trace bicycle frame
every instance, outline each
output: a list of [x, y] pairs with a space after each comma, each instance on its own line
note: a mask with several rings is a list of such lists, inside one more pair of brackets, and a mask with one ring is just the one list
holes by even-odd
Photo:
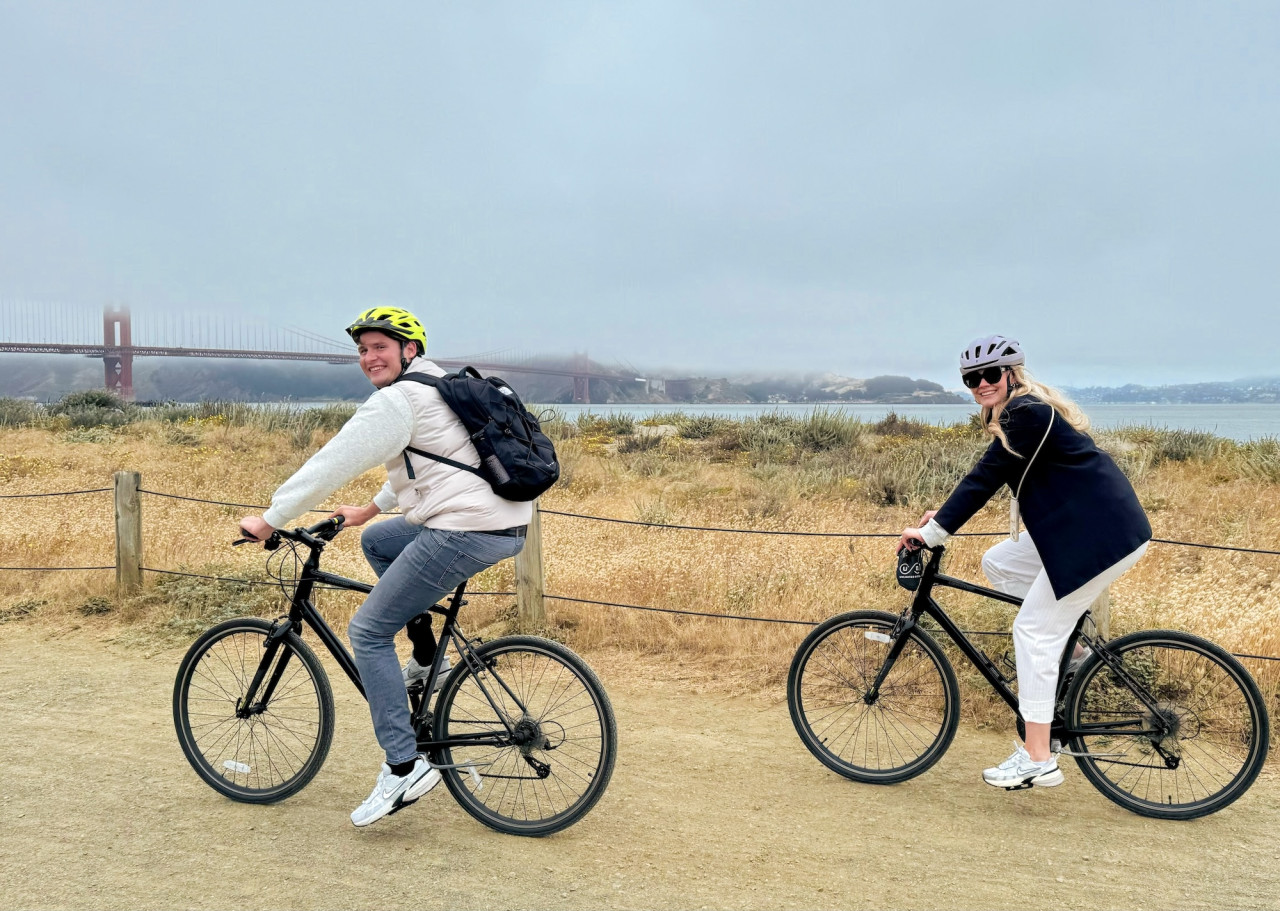
[[[918, 625], [921, 616], [932, 617], [947, 635], [1022, 722], [1017, 696], [1010, 685], [1011, 681], [982, 650], [975, 646], [932, 596], [934, 586], [951, 588], [1021, 607], [1023, 599], [940, 573], [940, 565], [945, 546], [926, 548], [933, 557], [927, 562], [911, 604], [902, 613], [891, 634], [892, 643], [883, 666], [864, 698], [873, 701], [878, 695], [879, 689], [907, 642], [906, 632]], [[1051, 726], [1051, 737], [1063, 742], [1084, 734], [1127, 736], [1146, 734], [1158, 739], [1164, 736], [1166, 730], [1154, 696], [1124, 668], [1123, 664], [1109, 653], [1100, 639], [1083, 632], [1083, 625], [1090, 615], [1087, 610], [1077, 622], [1067, 641], [1060, 662], [1055, 703], [1060, 704], [1065, 693], [1065, 671], [1077, 641], [1087, 646], [1129, 687], [1149, 711], [1149, 717], [1085, 725], [1078, 729], [1067, 729], [1064, 720], [1056, 714]], [[1166, 762], [1177, 762], [1177, 757], [1165, 756]]]
[[[290, 632], [300, 633], [304, 623], [311, 628], [362, 696], [367, 697], [354, 658], [316, 609], [311, 597], [317, 583], [366, 594], [374, 590], [372, 585], [320, 570], [319, 559], [327, 541], [299, 529], [287, 536], [307, 546], [310, 552], [292, 596], [287, 622], [279, 622], [266, 641], [263, 655], [254, 677], [237, 707], [237, 716], [244, 717], [264, 711], [284, 673], [291, 652], [286, 652], [283, 660], [275, 661], [281, 643]], [[456, 620], [460, 608], [466, 604], [463, 598], [467, 583], [465, 579], [453, 592], [448, 607], [433, 605], [427, 610], [444, 617], [439, 648], [422, 692], [434, 693], [446, 649], [445, 642], [452, 642], [460, 657], [472, 670], [477, 685], [502, 723], [506, 731], [451, 737], [444, 741], [418, 739], [418, 747], [425, 751], [448, 747], [520, 745], [515, 722], [505, 713], [480, 677], [485, 665], [475, 654], [469, 640], [458, 631]], [[497, 674], [492, 677], [523, 714], [528, 710], [514, 691]], [[415, 727], [429, 714], [430, 698], [412, 706], [411, 717]], [[551, 768], [527, 755], [526, 760], [541, 779], [548, 776]]]

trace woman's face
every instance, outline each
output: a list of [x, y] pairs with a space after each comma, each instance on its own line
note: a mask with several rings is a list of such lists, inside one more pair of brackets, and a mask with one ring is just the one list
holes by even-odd
[[1005, 400], [1009, 394], [1009, 384], [1011, 380], [1010, 370], [1004, 369], [995, 384], [990, 383], [984, 377], [979, 386], [971, 390], [974, 400], [979, 406], [991, 408]]

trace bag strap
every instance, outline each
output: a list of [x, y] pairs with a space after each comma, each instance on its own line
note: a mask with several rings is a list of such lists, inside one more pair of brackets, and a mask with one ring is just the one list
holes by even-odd
[[392, 382], [409, 381], [414, 382], [438, 388], [441, 377], [437, 377], [427, 374], [417, 372], [413, 373], [403, 373]]
[[1019, 499], [1021, 489], [1032, 464], [1046, 442], [1056, 416], [1056, 410], [1050, 404], [1050, 418], [1043, 438], [1028, 463], [1020, 480], [1014, 495], [1015, 500]]
[[408, 457], [409, 452], [478, 475], [482, 475], [478, 468], [432, 453], [409, 446], [404, 449], [404, 458], [410, 479], [416, 479]]

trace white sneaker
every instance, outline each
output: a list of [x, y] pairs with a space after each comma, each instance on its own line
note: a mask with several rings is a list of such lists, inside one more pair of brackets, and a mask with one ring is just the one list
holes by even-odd
[[983, 779], [989, 785], [1010, 790], [1028, 788], [1034, 786], [1051, 787], [1060, 785], [1064, 779], [1055, 755], [1042, 762], [1033, 761], [1023, 746], [1019, 744], [1012, 755], [997, 766], [984, 770]]
[[[415, 658], [411, 656], [403, 669], [403, 675], [406, 686], [418, 680], [426, 681], [430, 673], [430, 667], [425, 667], [418, 663]], [[442, 687], [451, 669], [451, 663], [447, 655], [443, 660], [433, 689], [434, 693]]]
[[417, 800], [433, 788], [441, 779], [440, 773], [430, 765], [424, 757], [420, 755], [409, 773], [404, 776], [395, 776], [386, 762], [382, 765], [375, 787], [369, 796], [351, 815], [351, 822], [358, 827], [367, 826]]

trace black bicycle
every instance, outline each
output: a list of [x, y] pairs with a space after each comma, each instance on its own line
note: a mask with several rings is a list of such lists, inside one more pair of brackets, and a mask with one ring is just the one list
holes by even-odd
[[[612, 706], [595, 673], [574, 653], [559, 643], [535, 636], [506, 636], [486, 642], [466, 637], [456, 623], [467, 583], [462, 583], [445, 606], [437, 604], [429, 610], [444, 617], [439, 646], [428, 679], [410, 684], [409, 695], [419, 749], [441, 773], [449, 790], [467, 812], [490, 827], [509, 834], [544, 837], [580, 820], [600, 799], [610, 779], [616, 757], [617, 733]], [[333, 738], [334, 702], [329, 680], [314, 651], [301, 638], [303, 623], [310, 627], [363, 696], [364, 691], [354, 660], [311, 602], [315, 586], [369, 593], [370, 585], [319, 570], [320, 554], [343, 526], [339, 516], [307, 529], [279, 530], [267, 542], [269, 571], [291, 600], [289, 613], [274, 621], [255, 618], [233, 619], [211, 628], [192, 645], [180, 665], [173, 694], [174, 719], [182, 749], [198, 775], [222, 795], [249, 803], [271, 803], [294, 795], [311, 781], [326, 759]], [[450, 643], [457, 657], [432, 703]]]
[[[1251, 676], [1230, 653], [1201, 637], [1170, 630], [1139, 631], [1107, 642], [1084, 631], [1088, 613], [1077, 624], [1062, 656], [1052, 737], [1076, 761], [1086, 778], [1114, 802], [1143, 816], [1189, 820], [1224, 808], [1245, 793], [1262, 769], [1269, 745], [1269, 720], [1263, 697]], [[931, 617], [1017, 715], [1017, 696], [998, 665], [966, 637], [931, 595], [935, 586], [952, 588], [1020, 606], [1021, 599], [941, 574], [940, 563], [945, 547], [923, 548], [929, 554], [910, 605], [901, 613], [854, 611], [832, 617], [810, 632], [795, 654], [788, 677], [788, 703], [793, 722], [805, 746], [830, 769], [855, 781], [890, 784], [920, 775], [938, 761], [953, 740], [960, 714], [958, 685], [952, 666], [932, 635], [920, 623]], [[1076, 641], [1093, 650], [1074, 673], [1068, 671]], [[1018, 734], [1026, 733], [1019, 715]]]

